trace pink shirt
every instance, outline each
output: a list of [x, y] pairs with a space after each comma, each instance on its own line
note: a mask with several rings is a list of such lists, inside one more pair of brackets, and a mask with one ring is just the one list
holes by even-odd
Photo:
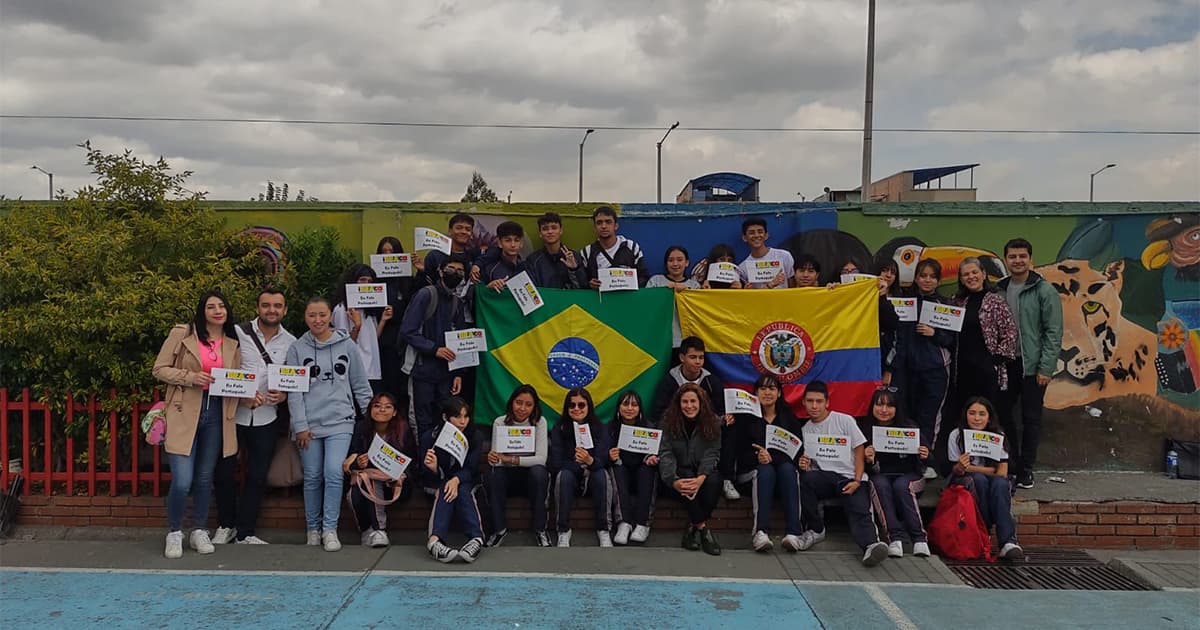
[[[208, 343], [198, 342], [199, 351], [202, 371], [207, 374], [211, 374], [212, 368], [223, 368], [223, 357], [221, 351], [222, 339]], [[207, 390], [209, 385], [204, 385], [203, 389]]]

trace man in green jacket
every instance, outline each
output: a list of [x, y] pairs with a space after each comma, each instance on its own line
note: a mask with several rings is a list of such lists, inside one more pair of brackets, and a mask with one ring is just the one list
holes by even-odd
[[[998, 283], [998, 289], [1006, 298], [1019, 330], [1019, 359], [1009, 370], [1009, 389], [1000, 407], [1000, 414], [1009, 438], [1010, 462], [1014, 462], [1018, 488], [1028, 489], [1034, 486], [1033, 468], [1036, 461], [1046, 387], [1055, 373], [1061, 348], [1063, 327], [1061, 301], [1054, 287], [1033, 270], [1032, 245], [1022, 237], [1007, 242], [1004, 249], [1005, 262], [1010, 275]], [[1019, 448], [1014, 440], [1018, 432], [1011, 412], [1019, 398], [1021, 425]]]

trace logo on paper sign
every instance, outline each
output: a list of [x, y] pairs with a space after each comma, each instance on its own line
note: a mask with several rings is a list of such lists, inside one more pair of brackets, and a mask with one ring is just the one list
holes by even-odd
[[985, 433], [973, 433], [972, 436], [973, 440], [990, 442], [996, 444], [1000, 444], [1002, 439], [999, 435], [989, 435]]
[[778, 261], [758, 261], [754, 263], [756, 269], [763, 269], [780, 267], [781, 263]]
[[622, 269], [612, 269], [610, 272], [610, 276], [630, 277], [634, 277], [634, 270]]
[[943, 314], [948, 315], [953, 315], [957, 313], [960, 309], [954, 307], [941, 305], [933, 305], [933, 309], [935, 313]]
[[483, 330], [476, 330], [474, 331], [462, 331], [457, 333], [457, 338], [461, 340], [462, 339], [477, 339], [483, 337]]
[[542, 300], [531, 283], [525, 283], [524, 289], [529, 296], [533, 304], [537, 305], [542, 303]]
[[366, 293], [381, 293], [385, 291], [385, 286], [381, 285], [376, 286], [370, 285], [356, 285], [357, 292], [361, 294]]
[[453, 436], [456, 441], [465, 446], [466, 442], [465, 437], [460, 433], [454, 433]]
[[550, 375], [556, 383], [566, 389], [586, 386], [596, 378], [600, 369], [600, 358], [598, 352], [590, 342], [578, 337], [567, 337], [554, 344], [547, 356], [547, 367]]
[[228, 371], [225, 374], [227, 379], [232, 380], [238, 380], [251, 381], [255, 380], [256, 375], [250, 372]]
[[760, 373], [777, 375], [782, 383], [789, 383], [803, 376], [812, 366], [815, 355], [815, 349], [810, 336], [804, 329], [790, 322], [778, 321], [768, 324], [759, 330], [752, 339], [750, 350], [751, 362]]
[[661, 432], [660, 430], [640, 429], [633, 429], [633, 437], [638, 438], [654, 439], [658, 437]]
[[800, 443], [800, 439], [793, 434], [791, 435], [787, 432], [783, 430], [776, 428], [774, 432], [775, 437], [786, 439], [791, 443], [798, 446]]
[[527, 436], [532, 435], [533, 430], [529, 428], [509, 428], [507, 431], [509, 436]]
[[892, 429], [886, 429], [886, 437], [897, 437], [912, 438], [916, 436], [916, 432], [912, 430]]
[[307, 368], [298, 367], [279, 367], [279, 374], [282, 376], [288, 376], [305, 377], [307, 374]]
[[818, 444], [843, 445], [847, 444], [848, 442], [847, 438], [831, 436], [818, 436], [817, 440]]

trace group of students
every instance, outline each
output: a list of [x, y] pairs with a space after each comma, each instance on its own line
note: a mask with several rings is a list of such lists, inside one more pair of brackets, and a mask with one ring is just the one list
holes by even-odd
[[[484, 251], [470, 248], [475, 221], [466, 214], [450, 218], [451, 254], [435, 251], [415, 260], [415, 277], [387, 280], [390, 305], [377, 309], [347, 308], [343, 289], [332, 301], [314, 297], [304, 306], [306, 331], [298, 340], [280, 326], [287, 304], [279, 291], [265, 290], [257, 297], [257, 318], [236, 326], [229, 305], [217, 290], [202, 295], [192, 323], [174, 328], [155, 361], [154, 376], [166, 384], [166, 448], [173, 476], [168, 498], [167, 557], [182, 555], [184, 506], [192, 493], [194, 523], [187, 543], [200, 553], [212, 553], [214, 543], [264, 544], [254, 532], [268, 465], [279, 433], [289, 431], [301, 453], [308, 544], [338, 550], [337, 524], [344, 493], [353, 507], [364, 544], [387, 545], [385, 506], [408, 495], [414, 485], [429, 489], [434, 499], [428, 548], [437, 559], [473, 561], [484, 546], [500, 545], [507, 533], [505, 502], [511, 487], [524, 485], [533, 505], [533, 528], [539, 546], [552, 545], [547, 514], [551, 491], [557, 506], [556, 545], [570, 545], [570, 506], [583, 492], [595, 496], [597, 537], [602, 546], [646, 541], [659, 485], [686, 503], [690, 522], [682, 545], [717, 555], [721, 549], [707, 523], [720, 495], [735, 501], [748, 488], [754, 504], [753, 548], [772, 549], [770, 514], [777, 500], [785, 516], [784, 550], [803, 551], [825, 538], [818, 502], [841, 497], [865, 564], [903, 554], [902, 539], [921, 557], [930, 553], [916, 502], [925, 480], [939, 471], [972, 489], [988, 523], [996, 525], [1003, 558], [1020, 555], [1009, 509], [1008, 461], [981, 461], [963, 456], [962, 430], [969, 427], [1015, 436], [1017, 425], [1010, 410], [1021, 401], [1021, 441], [1004, 445], [1013, 458], [1017, 486], [1032, 486], [1043, 390], [1053, 371], [1061, 336], [1061, 308], [1054, 290], [1032, 270], [1032, 245], [1017, 238], [1004, 247], [1010, 276], [992, 288], [978, 259], [967, 258], [959, 266], [959, 291], [952, 299], [938, 293], [942, 272], [936, 259], [919, 261], [913, 289], [899, 288], [896, 264], [888, 259], [878, 267], [883, 386], [872, 397], [864, 425], [920, 427], [923, 447], [915, 457], [875, 452], [854, 418], [829, 409], [828, 389], [817, 380], [805, 387], [803, 423], [783, 399], [783, 384], [767, 373], [754, 386], [763, 417], [724, 414], [720, 384], [703, 366], [703, 341], [674, 334], [680, 363], [665, 376], [648, 413], [635, 391], [621, 395], [615, 419], [601, 423], [586, 389], [571, 390], [562, 404], [562, 422], [548, 430], [537, 391], [525, 384], [514, 392], [492, 431], [514, 425], [534, 428], [536, 449], [522, 455], [486, 450], [469, 414], [473, 374], [448, 368], [455, 355], [443, 344], [444, 333], [471, 324], [473, 290], [503, 290], [503, 281], [524, 270], [540, 288], [597, 287], [599, 268], [635, 267], [641, 284], [675, 289], [816, 287], [822, 269], [816, 258], [769, 247], [765, 220], [750, 217], [741, 228], [750, 252], [732, 283], [707, 280], [708, 265], [735, 261], [732, 248], [720, 244], [688, 274], [688, 252], [674, 245], [665, 252], [665, 274], [648, 277], [639, 244], [619, 235], [615, 212], [604, 206], [592, 213], [596, 240], [576, 254], [562, 244], [562, 220], [552, 212], [537, 219], [543, 247], [522, 259], [523, 229], [512, 221], [497, 227], [498, 246]], [[255, 398], [219, 398], [208, 394], [212, 367], [241, 368], [263, 374], [268, 363], [309, 366], [310, 391], [288, 395], [262, 386]], [[822, 465], [802, 453], [793, 458], [764, 446], [761, 434], [773, 423], [811, 441], [827, 435], [845, 438], [853, 448], [852, 466]], [[900, 320], [887, 298], [899, 295], [965, 306], [965, 323], [959, 334]], [[387, 479], [364, 457], [375, 435], [415, 458], [406, 482]], [[641, 455], [616, 448], [619, 426], [628, 423], [665, 430], [658, 455]], [[462, 462], [434, 445], [447, 425], [466, 435], [470, 448]], [[205, 528], [212, 485], [216, 486], [220, 526], [211, 539]], [[468, 543], [455, 550], [446, 544], [448, 529], [456, 516], [467, 533]], [[591, 449], [576, 446], [571, 424], [589, 424], [596, 439]], [[371, 267], [358, 264], [346, 273], [345, 283], [378, 281]], [[777, 261], [778, 275], [755, 281], [748, 271], [761, 261]], [[245, 481], [240, 496], [233, 479], [239, 445], [246, 453]], [[475, 496], [485, 486], [491, 513], [487, 539]], [[402, 252], [398, 239], [385, 236], [378, 253]], [[942, 413], [960, 418], [954, 431], [942, 431]], [[886, 526], [882, 537], [873, 523], [877, 511]], [[859, 272], [850, 262], [840, 272]]]

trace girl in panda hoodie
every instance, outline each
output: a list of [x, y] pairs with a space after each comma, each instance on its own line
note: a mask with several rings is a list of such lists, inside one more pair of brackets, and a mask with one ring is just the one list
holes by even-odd
[[288, 400], [293, 435], [300, 452], [304, 478], [303, 489], [308, 546], [322, 545], [326, 551], [338, 551], [341, 547], [337, 532], [343, 486], [342, 462], [346, 459], [357, 415], [355, 405], [367, 409], [372, 393], [360, 353], [348, 334], [331, 327], [332, 312], [329, 302], [323, 298], [312, 298], [306, 306], [304, 317], [309, 330], [288, 349], [286, 360], [288, 366], [306, 366], [309, 370], [309, 392], [289, 395]]

